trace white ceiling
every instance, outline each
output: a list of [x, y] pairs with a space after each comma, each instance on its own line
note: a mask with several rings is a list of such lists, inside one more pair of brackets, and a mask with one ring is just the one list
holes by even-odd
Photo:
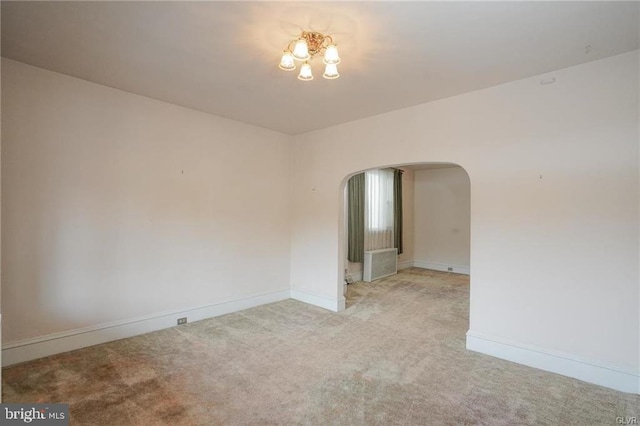
[[[222, 2], [2, 2], [2, 56], [141, 95], [291, 134], [296, 134], [519, 79], [638, 49], [640, 10], [637, 2]], [[315, 81], [301, 83], [294, 74], [279, 70], [277, 66], [283, 47], [303, 29], [319, 31], [333, 35], [339, 46], [342, 62], [340, 66], [341, 79], [331, 81], [321, 78], [321, 64], [314, 64]]]

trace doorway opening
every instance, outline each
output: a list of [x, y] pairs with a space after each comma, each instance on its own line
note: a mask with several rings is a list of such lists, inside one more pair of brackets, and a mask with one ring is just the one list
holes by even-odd
[[[470, 275], [471, 202], [470, 181], [468, 173], [460, 165], [452, 163], [424, 163], [383, 166], [367, 170], [376, 170], [393, 168], [402, 170], [402, 250], [397, 259], [398, 271], [414, 268], [458, 274]], [[342, 183], [342, 196], [339, 236], [340, 249], [339, 254], [340, 276], [342, 280], [339, 291], [346, 296], [348, 283], [363, 281], [363, 262], [353, 262], [349, 260], [349, 179], [363, 172], [359, 171], [345, 177]], [[348, 298], [345, 307], [350, 307]]]

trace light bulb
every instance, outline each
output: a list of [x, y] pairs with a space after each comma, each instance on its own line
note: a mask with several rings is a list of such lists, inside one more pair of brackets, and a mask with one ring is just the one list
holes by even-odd
[[325, 69], [325, 73], [324, 71], [323, 77], [327, 79], [335, 79], [339, 77], [338, 69], [336, 64], [326, 64]]
[[308, 51], [308, 47], [306, 41], [303, 39], [299, 39], [296, 43], [292, 54], [294, 59], [301, 61], [305, 61], [309, 59], [310, 56]]
[[291, 52], [287, 50], [286, 49], [283, 53], [279, 66], [280, 69], [287, 71], [291, 71], [295, 69], [296, 67], [294, 60], [294, 59]]
[[309, 81], [313, 79], [313, 77], [311, 67], [309, 63], [305, 62], [301, 67], [299, 72], [298, 79], [305, 81]]
[[338, 52], [337, 47], [335, 44], [331, 44], [326, 47], [326, 48], [324, 56], [323, 61], [326, 64], [336, 64], [340, 63], [340, 58]]

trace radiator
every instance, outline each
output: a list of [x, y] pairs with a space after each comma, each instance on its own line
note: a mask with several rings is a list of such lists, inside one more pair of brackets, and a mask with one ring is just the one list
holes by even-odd
[[384, 249], [364, 252], [364, 258], [363, 281], [370, 282], [388, 276], [393, 275], [397, 273], [397, 248], [392, 248], [388, 249]]

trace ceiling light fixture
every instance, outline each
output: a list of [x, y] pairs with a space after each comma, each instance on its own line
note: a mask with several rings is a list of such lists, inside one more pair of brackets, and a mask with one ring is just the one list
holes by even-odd
[[309, 61], [310, 62], [315, 56], [324, 53], [323, 62], [325, 66], [323, 77], [327, 79], [335, 79], [339, 77], [337, 66], [341, 61], [338, 53], [337, 46], [333, 41], [332, 37], [318, 32], [309, 32], [303, 31], [298, 39], [292, 40], [284, 51], [278, 68], [287, 71], [292, 71], [296, 69], [296, 65], [295, 61], [303, 62], [300, 68], [298, 79], [305, 81], [314, 79]]

